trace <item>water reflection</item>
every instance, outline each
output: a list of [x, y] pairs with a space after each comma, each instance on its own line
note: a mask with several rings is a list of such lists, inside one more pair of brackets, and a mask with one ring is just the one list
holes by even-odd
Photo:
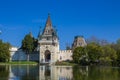
[[110, 67], [93, 67], [95, 66], [90, 67], [86, 66], [86, 67], [77, 66], [71, 67], [73, 66], [40, 66], [24, 65], [19, 66], [17, 65], [11, 65], [7, 66], [0, 66], [0, 80], [120, 80], [120, 68]]
[[9, 78], [9, 67], [7, 66], [0, 66], [0, 80], [8, 80]]

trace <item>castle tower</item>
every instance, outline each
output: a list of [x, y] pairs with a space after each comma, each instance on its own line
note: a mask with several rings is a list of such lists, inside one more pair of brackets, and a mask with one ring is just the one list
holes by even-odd
[[74, 41], [72, 45], [72, 47], [73, 51], [76, 47], [85, 47], [87, 44], [83, 36], [75, 36]]
[[50, 15], [48, 15], [48, 16], [45, 27], [42, 33], [39, 33], [38, 39], [39, 47], [39, 62], [42, 63], [53, 63], [57, 61], [57, 55], [59, 51], [59, 42], [57, 34], [55, 29], [53, 28], [52, 23], [50, 17]]

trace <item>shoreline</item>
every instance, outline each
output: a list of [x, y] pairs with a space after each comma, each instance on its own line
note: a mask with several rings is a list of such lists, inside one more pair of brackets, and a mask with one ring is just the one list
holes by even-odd
[[38, 65], [38, 62], [32, 61], [13, 61], [9, 62], [0, 62], [0, 65]]

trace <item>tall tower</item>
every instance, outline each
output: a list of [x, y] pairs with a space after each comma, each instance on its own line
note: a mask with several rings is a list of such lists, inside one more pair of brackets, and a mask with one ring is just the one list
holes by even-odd
[[53, 63], [57, 61], [57, 56], [59, 52], [59, 42], [57, 34], [55, 29], [53, 28], [52, 23], [50, 17], [50, 15], [48, 15], [48, 17], [43, 31], [41, 32], [43, 33], [39, 33], [38, 39], [39, 49], [39, 63]]

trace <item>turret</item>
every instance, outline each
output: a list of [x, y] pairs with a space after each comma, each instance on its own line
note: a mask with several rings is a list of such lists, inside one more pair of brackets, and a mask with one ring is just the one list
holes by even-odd
[[85, 47], [87, 44], [83, 36], [75, 36], [74, 41], [72, 45], [72, 47], [73, 51], [76, 47]]

